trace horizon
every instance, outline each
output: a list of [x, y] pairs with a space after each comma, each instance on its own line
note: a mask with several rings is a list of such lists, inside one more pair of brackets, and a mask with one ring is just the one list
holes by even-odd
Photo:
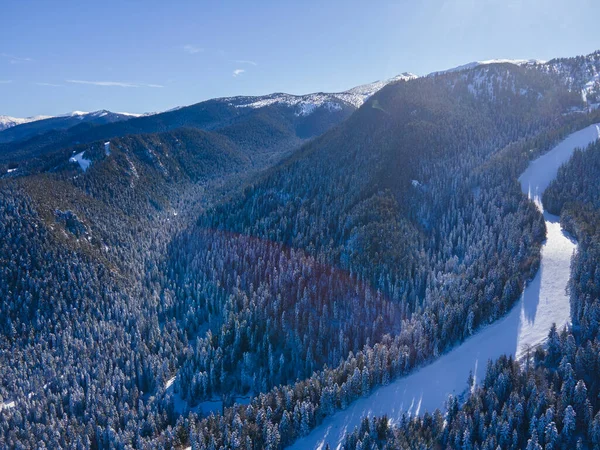
[[358, 87], [392, 79], [404, 75], [413, 75], [417, 77], [425, 77], [450, 71], [455, 69], [462, 70], [467, 70], [462, 66], [467, 66], [472, 63], [488, 64], [491, 63], [508, 63], [524, 61], [533, 62], [544, 64], [555, 59], [568, 58], [588, 55], [600, 52], [600, 48], [586, 54], [582, 54], [566, 56], [558, 56], [548, 60], [544, 60], [533, 58], [527, 60], [523, 59], [504, 59], [498, 58], [487, 60], [471, 61], [460, 64], [456, 66], [443, 69], [435, 70], [427, 74], [419, 75], [413, 73], [409, 71], [403, 72], [389, 78], [369, 81], [337, 91], [328, 91], [319, 90], [310, 92], [298, 93], [280, 91], [255, 94], [244, 94], [238, 95], [234, 94], [220, 97], [211, 97], [185, 104], [180, 105], [164, 110], [138, 112], [128, 111], [116, 111], [105, 108], [90, 111], [74, 110], [53, 115], [35, 114], [28, 116], [18, 117], [0, 113], [0, 117], [23, 118], [30, 118], [39, 117], [44, 119], [47, 118], [64, 117], [74, 115], [82, 115], [105, 111], [118, 114], [129, 115], [136, 117], [147, 115], [159, 114], [190, 106], [207, 101], [225, 98], [244, 97], [260, 97], [281, 94], [301, 97], [301, 96], [320, 93], [329, 94], [333, 94], [345, 92]]
[[[12, 117], [55, 116], [74, 111], [106, 110], [138, 114], [159, 112], [220, 97], [265, 95], [278, 92], [300, 95], [317, 92], [339, 92], [408, 72], [421, 76], [477, 61], [496, 59], [532, 59], [545, 60], [589, 54], [600, 49], [600, 42], [594, 34], [594, 18], [600, 11], [600, 6], [591, 0], [513, 2], [458, 0], [434, 0], [426, 6], [407, 3], [365, 8], [360, 3], [335, 1], [324, 6], [314, 2], [301, 6], [264, 2], [257, 6], [224, 2], [210, 8], [194, 2], [181, 2], [174, 11], [154, 0], [142, 10], [113, 1], [83, 7], [70, 0], [57, 9], [37, 0], [27, 5], [17, 4], [0, 19], [0, 114]], [[26, 40], [13, 39], [24, 32], [31, 37]], [[507, 33], [505, 24], [511, 22], [511, 31]], [[344, 27], [331, 25], [344, 22]]]

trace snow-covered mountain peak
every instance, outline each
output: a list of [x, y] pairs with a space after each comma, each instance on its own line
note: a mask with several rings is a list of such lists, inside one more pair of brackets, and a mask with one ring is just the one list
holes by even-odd
[[352, 88], [346, 91], [334, 94], [338, 98], [353, 105], [358, 108], [370, 97], [385, 86], [391, 83], [401, 81], [405, 81], [416, 78], [417, 76], [410, 73], [406, 72], [386, 80], [382, 80]]
[[229, 104], [238, 108], [260, 108], [275, 104], [279, 104], [297, 108], [296, 114], [299, 116], [306, 116], [312, 114], [317, 108], [324, 107], [332, 111], [341, 110], [344, 104], [349, 104], [356, 108], [360, 107], [365, 101], [382, 88], [388, 84], [399, 81], [410, 80], [418, 76], [408, 73], [404, 73], [392, 78], [358, 86], [345, 91], [334, 93], [325, 93], [321, 92], [303, 95], [296, 95], [284, 93], [276, 93], [263, 96], [241, 96], [222, 99], [229, 102]]
[[87, 111], [81, 111], [77, 110], [57, 116], [58, 117], [76, 117], [80, 119], [89, 118], [99, 118], [111, 115], [125, 116], [133, 118], [157, 114], [160, 112], [147, 113], [139, 114], [141, 113], [118, 112], [114, 112], [104, 109], [89, 112]]
[[61, 115], [60, 117], [71, 117], [84, 116], [91, 113], [83, 111], [72, 111], [72, 112]]
[[19, 125], [26, 123], [32, 122], [45, 119], [52, 117], [53, 116], [45, 116], [41, 115], [24, 118], [18, 118], [4, 115], [0, 115], [0, 131]]
[[494, 64], [512, 64], [520, 66], [529, 65], [537, 65], [546, 63], [542, 60], [532, 59], [524, 60], [526, 59], [490, 59], [492, 60], [475, 61], [465, 64], [448, 69], [440, 71], [433, 72], [428, 75], [433, 76], [448, 73], [464, 71], [472, 69], [480, 66], [484, 66]]

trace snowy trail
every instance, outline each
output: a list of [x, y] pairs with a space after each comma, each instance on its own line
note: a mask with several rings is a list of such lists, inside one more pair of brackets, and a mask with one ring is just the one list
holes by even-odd
[[[569, 300], [565, 291], [569, 277], [571, 256], [576, 247], [575, 241], [562, 230], [557, 217], [544, 211], [548, 237], [541, 250], [541, 266], [535, 277], [526, 287], [520, 300], [505, 317], [484, 328], [461, 345], [430, 364], [385, 386], [375, 389], [371, 395], [358, 399], [347, 408], [329, 417], [306, 437], [298, 440], [288, 448], [296, 450], [324, 449], [327, 442], [333, 448], [340, 448], [345, 434], [354, 430], [364, 416], [376, 416], [387, 415], [392, 422], [399, 420], [404, 413], [417, 414], [443, 407], [449, 394], [458, 395], [465, 391], [470, 370], [474, 375], [476, 381], [483, 379], [488, 359], [496, 359], [504, 354], [521, 357], [528, 347], [534, 347], [545, 340], [553, 322], [562, 327], [570, 323], [570, 311]], [[522, 189], [542, 211], [541, 195], [557, 174], [559, 167], [569, 159], [575, 148], [584, 147], [600, 138], [600, 123], [573, 133], [549, 152], [531, 163], [519, 179]]]

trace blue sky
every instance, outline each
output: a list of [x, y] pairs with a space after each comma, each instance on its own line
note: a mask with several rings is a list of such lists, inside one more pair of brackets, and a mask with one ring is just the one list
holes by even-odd
[[280, 91], [299, 94], [317, 91], [338, 91], [407, 71], [420, 75], [480, 59], [507, 58], [543, 59], [589, 53], [600, 48], [597, 19], [600, 15], [600, 2], [596, 0], [416, 0], [389, 2], [344, 0], [298, 1], [153, 1], [121, 1], [19, 0], [4, 6], [0, 18], [0, 114], [23, 116], [109, 109], [115, 111], [144, 112], [163, 110], [220, 96], [265, 94]]

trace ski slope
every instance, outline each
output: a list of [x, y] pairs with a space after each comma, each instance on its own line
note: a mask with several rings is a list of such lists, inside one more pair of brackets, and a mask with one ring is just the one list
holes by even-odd
[[[541, 250], [541, 266], [534, 279], [526, 287], [521, 298], [505, 317], [482, 329], [459, 346], [427, 366], [415, 371], [409, 376], [397, 379], [388, 385], [375, 389], [371, 395], [357, 400], [346, 409], [328, 418], [307, 436], [298, 440], [289, 449], [297, 450], [324, 449], [327, 442], [333, 448], [340, 448], [345, 434], [354, 430], [365, 415], [372, 416], [387, 415], [392, 422], [398, 421], [404, 413], [417, 414], [443, 407], [449, 394], [459, 395], [467, 389], [467, 380], [471, 370], [477, 382], [484, 378], [487, 361], [505, 354], [520, 358], [530, 348], [544, 342], [553, 322], [560, 328], [570, 323], [570, 304], [565, 291], [570, 273], [570, 259], [576, 247], [575, 241], [562, 230], [557, 217], [543, 211], [547, 229], [547, 238]], [[557, 174], [558, 168], [570, 158], [575, 148], [585, 147], [600, 137], [600, 123], [586, 128], [570, 135], [550, 151], [531, 163], [519, 179], [523, 191], [542, 210], [541, 195]]]
[[541, 200], [541, 196], [550, 183], [557, 176], [558, 168], [569, 160], [575, 148], [584, 148], [597, 140], [600, 136], [600, 124], [594, 124], [570, 135], [553, 149], [547, 153], [530, 163], [528, 167], [519, 179], [523, 192], [535, 201], [538, 208], [542, 209]]

